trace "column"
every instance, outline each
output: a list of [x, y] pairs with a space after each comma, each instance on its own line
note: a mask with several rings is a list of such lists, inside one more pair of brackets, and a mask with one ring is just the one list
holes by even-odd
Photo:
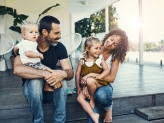
[[142, 0], [139, 0], [139, 18], [140, 22], [139, 29], [139, 65], [143, 65], [143, 25], [142, 12]]
[[108, 10], [108, 6], [106, 6], [105, 9], [105, 33], [108, 33], [109, 31], [109, 19]]

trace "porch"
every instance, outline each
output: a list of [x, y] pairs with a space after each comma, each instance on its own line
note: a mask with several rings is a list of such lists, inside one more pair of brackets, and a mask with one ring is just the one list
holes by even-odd
[[[114, 89], [113, 98], [113, 123], [132, 123], [132, 119], [135, 120], [133, 123], [158, 123], [155, 121], [148, 121], [142, 118], [135, 114], [137, 108], [149, 107], [154, 106], [160, 106], [164, 105], [164, 88], [163, 83], [164, 77], [163, 72], [164, 74], [164, 68], [161, 66], [155, 65], [157, 66], [147, 65], [141, 66], [136, 63], [127, 62], [127, 63], [120, 64], [118, 73], [115, 81], [112, 85]], [[11, 75], [9, 76], [7, 71], [3, 72], [0, 72], [0, 111], [0, 123], [31, 123], [31, 115], [29, 107], [22, 93], [22, 83], [21, 78], [13, 74], [10, 69]], [[67, 97], [67, 122], [78, 123], [86, 123], [86, 116], [84, 111], [81, 107], [76, 100], [76, 94]], [[53, 109], [51, 103], [43, 104], [45, 119], [45, 123], [53, 123]], [[68, 87], [72, 90], [74, 86], [74, 79], [70, 80], [72, 81], [68, 81]], [[73, 67], [75, 72], [77, 62], [77, 58], [73, 58]], [[101, 119], [105, 115], [101, 107], [100, 106]], [[163, 119], [160, 119], [161, 123], [164, 122]]]

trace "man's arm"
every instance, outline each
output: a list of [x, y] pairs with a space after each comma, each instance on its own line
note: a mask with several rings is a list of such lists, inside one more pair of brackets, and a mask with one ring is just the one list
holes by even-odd
[[70, 80], [73, 78], [74, 74], [74, 73], [71, 66], [70, 61], [67, 59], [69, 58], [61, 60], [60, 59], [60, 63], [63, 70], [66, 74], [67, 76], [63, 79]]
[[23, 78], [30, 79], [39, 78], [43, 78], [49, 74], [51, 74], [47, 71], [40, 70], [24, 65], [23, 65], [20, 59], [20, 56], [17, 56], [14, 61], [14, 74], [15, 74]]
[[45, 80], [52, 86], [53, 86], [57, 83], [61, 82], [63, 79], [70, 80], [73, 78], [74, 74], [73, 69], [72, 71], [71, 66], [69, 61], [66, 57], [66, 59], [60, 60], [60, 64], [63, 70], [50, 70], [48, 71], [52, 73], [51, 74], [45, 77]]
[[18, 50], [20, 49], [16, 46], [14, 46], [14, 51], [13, 49], [14, 53], [14, 56], [18, 55]]

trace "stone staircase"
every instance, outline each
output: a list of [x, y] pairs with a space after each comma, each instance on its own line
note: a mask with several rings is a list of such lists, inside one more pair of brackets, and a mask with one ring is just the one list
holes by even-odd
[[[113, 103], [113, 122], [111, 123], [164, 123], [164, 97], [164, 93], [159, 94], [134, 96], [124, 97], [120, 97], [114, 98]], [[31, 115], [29, 107], [24, 97], [19, 97], [23, 99], [21, 101], [17, 102], [17, 105], [11, 105], [6, 107], [4, 107], [0, 106], [0, 123], [30, 123], [31, 121]], [[86, 114], [82, 108], [76, 100], [76, 94], [71, 95], [73, 96], [68, 96], [67, 99], [67, 123], [87, 123], [86, 118]], [[51, 102], [43, 105], [45, 118], [45, 123], [53, 123], [53, 110]], [[99, 106], [101, 117], [101, 123], [104, 115], [104, 112], [101, 106]], [[18, 105], [19, 103], [22, 105]], [[23, 101], [24, 103], [21, 102]]]

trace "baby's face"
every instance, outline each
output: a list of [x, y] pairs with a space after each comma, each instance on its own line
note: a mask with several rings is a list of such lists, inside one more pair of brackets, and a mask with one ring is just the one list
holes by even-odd
[[35, 25], [31, 25], [25, 30], [25, 34], [24, 32], [23, 37], [25, 40], [36, 41], [38, 37], [38, 27]]

